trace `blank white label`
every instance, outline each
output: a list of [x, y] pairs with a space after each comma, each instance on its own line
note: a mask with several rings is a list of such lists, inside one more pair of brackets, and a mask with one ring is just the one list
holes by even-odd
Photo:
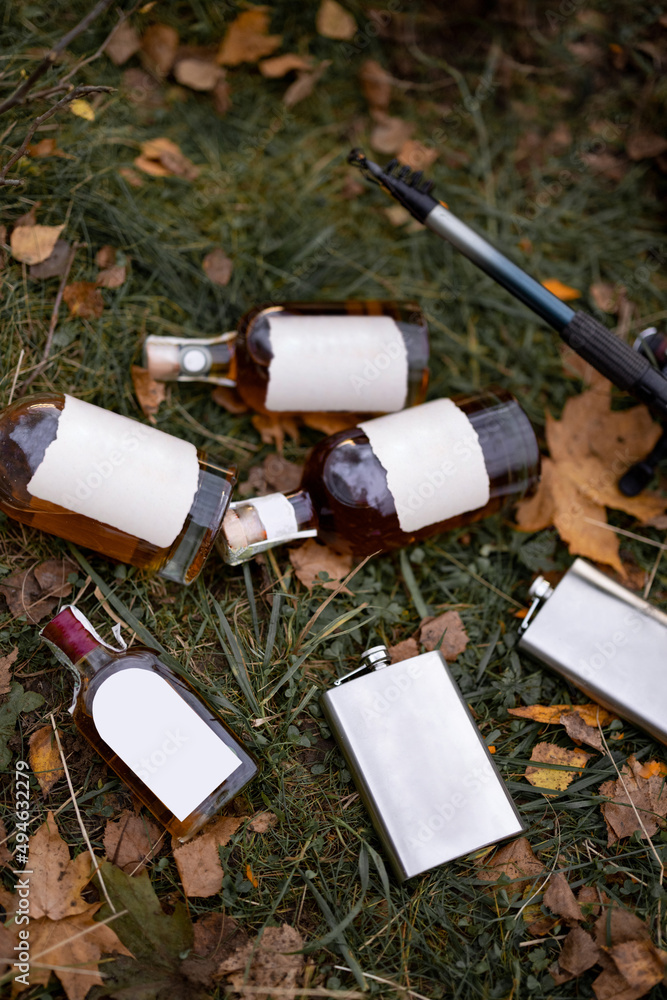
[[406, 404], [408, 371], [407, 351], [400, 329], [392, 318], [384, 316], [299, 316], [276, 312], [267, 316], [273, 357], [269, 365], [266, 408], [275, 411], [304, 411], [391, 412], [402, 409]]
[[451, 399], [438, 399], [404, 411], [363, 422], [358, 425], [369, 439], [373, 452], [386, 471], [388, 488], [394, 500], [401, 530], [410, 532], [485, 506], [490, 498], [490, 483], [479, 438], [467, 415]]
[[111, 526], [161, 548], [167, 548], [174, 542], [182, 529], [198, 488], [199, 468], [195, 446], [144, 424], [66, 395], [64, 407], [59, 417], [56, 437], [47, 448], [43, 460], [26, 487], [31, 495]]
[[150, 670], [129, 667], [114, 674], [103, 682], [94, 697], [92, 711], [94, 723], [101, 737], [180, 821], [184, 820], [228, 777], [241, 765], [241, 761], [165, 679]]

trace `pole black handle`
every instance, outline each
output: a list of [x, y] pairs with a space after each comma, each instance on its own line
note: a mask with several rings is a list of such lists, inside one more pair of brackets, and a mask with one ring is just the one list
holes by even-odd
[[601, 323], [586, 313], [578, 312], [562, 330], [561, 335], [568, 345], [619, 388], [626, 390], [642, 402], [660, 412], [663, 417], [667, 415], [667, 379], [653, 366], [647, 358], [622, 341]]

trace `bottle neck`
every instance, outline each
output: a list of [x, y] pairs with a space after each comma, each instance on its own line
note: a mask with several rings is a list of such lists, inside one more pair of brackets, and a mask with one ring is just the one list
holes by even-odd
[[149, 336], [144, 343], [143, 356], [144, 364], [152, 378], [161, 381], [206, 382], [235, 387], [235, 343], [237, 335], [234, 330], [214, 338], [186, 338]]
[[237, 565], [250, 559], [255, 555], [280, 544], [315, 536], [317, 532], [317, 517], [311, 497], [305, 490], [300, 490], [287, 494], [275, 493], [245, 501], [232, 502], [223, 520], [219, 542], [224, 560], [231, 565]]
[[115, 655], [99, 636], [84, 615], [73, 606], [69, 606], [64, 609], [41, 630], [40, 636], [50, 647], [60, 662], [81, 674], [91, 674]]

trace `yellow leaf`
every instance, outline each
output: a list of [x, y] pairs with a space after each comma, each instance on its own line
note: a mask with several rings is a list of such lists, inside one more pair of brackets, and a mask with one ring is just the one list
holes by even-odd
[[74, 99], [69, 106], [73, 114], [86, 120], [91, 121], [95, 120], [95, 113], [89, 102], [84, 99]]
[[316, 29], [320, 35], [337, 40], [349, 40], [356, 34], [357, 26], [353, 16], [335, 0], [322, 0], [316, 19]]
[[33, 733], [29, 742], [29, 756], [31, 768], [38, 780], [43, 796], [47, 795], [55, 783], [63, 777], [65, 772], [62, 766], [54, 731], [50, 725], [45, 725]]
[[65, 225], [55, 226], [33, 225], [31, 226], [16, 226], [12, 232], [10, 242], [12, 256], [18, 261], [28, 264], [37, 264], [43, 262], [50, 256]]
[[555, 278], [551, 278], [542, 282], [543, 286], [562, 301], [569, 301], [577, 299], [581, 297], [581, 292], [574, 288], [566, 285]]
[[560, 765], [571, 765], [578, 770], [562, 770], [531, 767], [526, 768], [525, 776], [530, 783], [537, 787], [553, 789], [557, 792], [562, 791], [570, 784], [584, 766], [591, 755], [585, 751], [579, 750], [570, 751], [547, 742], [537, 743], [531, 755], [531, 761]]

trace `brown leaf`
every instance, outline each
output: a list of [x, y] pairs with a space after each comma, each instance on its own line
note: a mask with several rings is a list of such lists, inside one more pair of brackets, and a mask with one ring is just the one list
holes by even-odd
[[604, 727], [608, 725], [617, 718], [614, 714], [594, 703], [587, 703], [582, 705], [562, 705], [544, 706], [540, 705], [524, 706], [507, 710], [510, 715], [520, 718], [526, 718], [546, 724], [562, 724], [562, 715], [576, 713], [587, 726], [596, 727], [598, 722]]
[[228, 28], [221, 44], [217, 58], [219, 64], [227, 66], [237, 66], [244, 62], [254, 63], [266, 56], [270, 55], [282, 44], [282, 35], [268, 35], [269, 25], [268, 7], [257, 7], [241, 12]]
[[653, 422], [647, 409], [640, 405], [624, 411], [611, 411], [611, 383], [602, 379], [583, 393], [567, 400], [559, 422], [547, 414], [546, 437], [552, 459], [543, 459], [541, 481], [535, 496], [518, 503], [517, 522], [521, 530], [536, 531], [553, 524], [571, 552], [611, 565], [620, 572], [624, 572], [619, 553], [618, 537], [611, 531], [590, 523], [593, 519], [606, 523], [605, 507], [622, 510], [645, 522], [665, 511], [665, 500], [646, 491], [637, 497], [625, 497], [617, 487], [618, 478], [635, 462], [641, 459], [660, 437], [661, 428]]
[[136, 30], [130, 25], [128, 21], [124, 21], [116, 28], [107, 43], [104, 51], [116, 66], [122, 65], [133, 55], [141, 49], [141, 40]]
[[[7, 865], [13, 867], [13, 856], [7, 846], [8, 834], [4, 822], [0, 818], [0, 866]], [[0, 946], [0, 956], [2, 955], [2, 950]], [[0, 959], [0, 967], [2, 962], [1, 957]], [[0, 975], [2, 975], [1, 970]]]
[[643, 159], [656, 157], [667, 151], [667, 138], [650, 132], [636, 132], [629, 136], [626, 142], [626, 151], [629, 158], [634, 161], [638, 161]]
[[31, 767], [39, 783], [43, 797], [47, 796], [51, 789], [65, 774], [52, 725], [45, 725], [32, 734], [29, 741], [29, 758]]
[[39, 961], [48, 967], [32, 966], [30, 973], [30, 984], [46, 985], [51, 975], [51, 965], [63, 987], [69, 1000], [83, 1000], [92, 986], [103, 983], [97, 967], [103, 953], [117, 952], [126, 955], [131, 954], [118, 938], [111, 925], [100, 925], [93, 918], [102, 903], [88, 904], [82, 912], [56, 921], [46, 918], [34, 920], [31, 912], [30, 937], [31, 954], [45, 956]]
[[[302, 984], [304, 959], [300, 952], [305, 943], [298, 931], [284, 923], [281, 927], [266, 927], [259, 939], [249, 943], [242, 949], [238, 949], [225, 964], [231, 973], [229, 980], [232, 988], [242, 996], [256, 1000], [268, 1000], [272, 995], [272, 988], [284, 993], [298, 995], [298, 987]], [[246, 992], [244, 986], [255, 988]], [[260, 987], [266, 988], [266, 992], [258, 991]], [[250, 959], [250, 968], [246, 967]]]
[[286, 433], [294, 442], [299, 440], [298, 422], [293, 416], [274, 414], [254, 414], [251, 418], [252, 424], [259, 433], [263, 443], [274, 445], [280, 454], [282, 452]]
[[194, 940], [192, 950], [180, 967], [188, 979], [209, 988], [211, 983], [218, 981], [226, 974], [224, 968], [232, 955], [246, 947], [250, 940], [247, 934], [239, 928], [234, 919], [219, 912], [210, 912], [193, 922]]
[[131, 875], [141, 871], [145, 866], [147, 861], [152, 859], [158, 851], [163, 834], [156, 824], [146, 817], [124, 809], [115, 820], [108, 820], [105, 827], [103, 842], [107, 859]]
[[16, 647], [9, 653], [0, 657], [0, 696], [9, 693], [11, 685], [12, 673], [11, 669], [18, 656], [18, 647]]
[[578, 926], [571, 929], [563, 943], [562, 949], [558, 957], [558, 963], [561, 968], [574, 976], [578, 976], [596, 964], [599, 958], [599, 949], [589, 934]]
[[151, 74], [138, 67], [133, 67], [124, 71], [122, 75], [122, 89], [126, 98], [140, 109], [151, 112], [164, 106], [164, 95], [160, 85]]
[[264, 459], [263, 468], [263, 473], [267, 486], [273, 491], [279, 491], [285, 493], [296, 491], [300, 485], [303, 471], [303, 465], [289, 461], [283, 457], [275, 454], [270, 454]]
[[177, 62], [174, 71], [174, 76], [180, 84], [196, 91], [206, 92], [214, 90], [216, 85], [224, 76], [224, 70], [213, 61], [199, 58], [186, 58]]
[[152, 176], [178, 176], [190, 181], [196, 179], [199, 174], [199, 170], [181, 151], [177, 144], [164, 137], [160, 137], [141, 143], [141, 155], [135, 158], [134, 163], [138, 168]]
[[141, 56], [144, 67], [158, 77], [165, 77], [169, 72], [174, 62], [179, 42], [178, 32], [172, 27], [165, 24], [157, 23], [148, 27], [141, 38]]
[[664, 787], [664, 776], [660, 773], [651, 773], [649, 777], [642, 777], [643, 766], [631, 755], [621, 770], [622, 779], [610, 780], [604, 783], [599, 790], [600, 795], [608, 796], [611, 801], [603, 803], [600, 807], [608, 829], [608, 846], [639, 831], [643, 838], [650, 837], [665, 825], [663, 821], [667, 815], [667, 791]]
[[[581, 910], [565, 876], [560, 872], [549, 877], [548, 885], [543, 898], [543, 904], [553, 913], [575, 923], [583, 919]], [[569, 967], [565, 966], [570, 971]]]
[[213, 106], [216, 113], [220, 116], [226, 115], [232, 105], [230, 86], [228, 80], [220, 79], [213, 90]]
[[[547, 742], [542, 742], [535, 745], [531, 754], [531, 761], [561, 765], [571, 765], [578, 770], [561, 770], [531, 767], [526, 768], [525, 775], [528, 781], [536, 787], [553, 789], [557, 792], [563, 791], [578, 775], [592, 755], [582, 750], [571, 751]], [[545, 793], [548, 797], [552, 797], [549, 793]]]
[[245, 402], [239, 394], [236, 389], [230, 386], [216, 386], [212, 392], [211, 397], [214, 402], [232, 414], [240, 414], [248, 412], [250, 408]]
[[30, 839], [29, 846], [30, 867], [33, 873], [31, 881], [30, 908], [31, 919], [45, 916], [54, 921], [87, 911], [88, 905], [81, 895], [81, 891], [90, 881], [92, 870], [90, 855], [86, 852], [81, 853], [72, 861], [66, 844], [60, 836], [53, 814], [50, 810], [46, 820]]
[[72, 587], [66, 577], [75, 570], [74, 564], [68, 559], [51, 559], [38, 564], [34, 569], [35, 578], [44, 592], [50, 596], [63, 597], [68, 596], [71, 592]]
[[64, 275], [70, 254], [70, 244], [63, 240], [58, 239], [55, 244], [54, 248], [49, 257], [40, 264], [31, 265], [29, 269], [30, 278], [43, 279]]
[[109, 245], [103, 245], [96, 253], [95, 258], [95, 262], [98, 267], [102, 269], [108, 269], [116, 265], [117, 254], [117, 250], [113, 247]]
[[385, 154], [394, 154], [401, 150], [412, 135], [415, 126], [397, 117], [392, 117], [383, 112], [377, 110], [372, 113], [376, 123], [371, 132], [369, 142], [373, 149]]
[[353, 38], [357, 30], [357, 25], [352, 15], [335, 0], [322, 0], [316, 16], [316, 28], [318, 33], [325, 37], [337, 40], [348, 40]]
[[121, 167], [118, 172], [132, 187], [140, 187], [144, 185], [144, 182], [136, 171], [129, 167]]
[[65, 225], [50, 226], [36, 225], [16, 225], [11, 234], [10, 241], [11, 253], [16, 260], [29, 264], [38, 264], [44, 261], [50, 256]]
[[248, 823], [248, 829], [257, 833], [264, 833], [276, 826], [278, 819], [275, 813], [268, 811], [263, 811], [254, 815]]
[[503, 875], [514, 881], [511, 890], [521, 892], [532, 882], [539, 877], [544, 870], [544, 866], [537, 858], [533, 852], [529, 842], [524, 836], [505, 845], [494, 852], [490, 858], [483, 859], [477, 877], [485, 881], [496, 882]]
[[223, 816], [205, 826], [201, 833], [184, 845], [175, 847], [173, 852], [185, 895], [189, 897], [209, 897], [215, 895], [220, 891], [224, 874], [218, 851], [218, 846], [225, 846], [244, 820], [244, 817], [235, 817]]
[[233, 262], [225, 253], [221, 248], [216, 248], [205, 256], [202, 265], [205, 272], [210, 281], [221, 286], [226, 286], [230, 281], [233, 270]]
[[42, 201], [36, 201], [29, 210], [29, 211], [17, 218], [14, 223], [15, 227], [19, 227], [26, 226], [31, 227], [37, 225], [36, 213], [37, 209], [41, 207]]
[[362, 91], [370, 108], [375, 108], [385, 112], [390, 104], [393, 78], [391, 74], [374, 59], [368, 59], [363, 62], [359, 73], [359, 77]]
[[66, 577], [76, 568], [69, 560], [52, 559], [28, 570], [19, 570], [4, 578], [0, 591], [6, 599], [10, 611], [13, 616], [26, 615], [28, 621], [38, 622], [51, 613], [58, 603], [60, 598], [69, 595], [72, 588]]
[[[309, 538], [302, 546], [289, 550], [289, 558], [298, 579], [311, 591], [315, 585], [331, 590], [335, 589], [338, 583], [347, 576], [352, 568], [352, 556], [339, 554], [313, 538]], [[327, 572], [331, 581], [325, 582], [319, 579], [320, 572]]]
[[469, 639], [458, 611], [448, 611], [437, 617], [427, 617], [420, 622], [419, 640], [428, 652], [438, 648], [447, 661], [451, 661], [464, 651], [468, 643]]
[[620, 159], [612, 153], [607, 152], [595, 153], [592, 152], [588, 153], [584, 152], [579, 156], [593, 174], [599, 174], [611, 180], [618, 182], [624, 178], [628, 169], [627, 161]]
[[616, 945], [612, 948], [610, 953], [619, 972], [631, 988], [643, 990], [637, 996], [642, 996], [654, 986], [661, 982], [665, 974], [665, 966], [664, 959], [651, 941], [628, 941]]
[[258, 65], [260, 72], [264, 77], [272, 79], [281, 78], [293, 70], [309, 70], [312, 65], [312, 60], [301, 56], [295, 53], [287, 53], [285, 54], [261, 61]]
[[301, 420], [306, 426], [319, 431], [325, 434], [333, 434], [357, 425], [361, 419], [360, 415], [352, 413], [348, 414], [316, 412], [308, 412], [300, 415]]
[[577, 743], [582, 742], [603, 753], [604, 747], [601, 736], [597, 728], [587, 725], [577, 712], [563, 713], [560, 720], [572, 740]]
[[47, 157], [52, 156], [68, 158], [72, 158], [57, 147], [57, 140], [52, 137], [45, 138], [34, 144], [29, 145], [27, 151], [29, 156], [36, 158]]
[[388, 647], [388, 652], [391, 663], [396, 663], [419, 655], [419, 646], [416, 640], [411, 637], [396, 644]]
[[590, 915], [597, 916], [600, 912], [601, 906], [609, 902], [607, 894], [593, 887], [582, 886], [577, 895], [577, 900], [582, 908], [582, 913], [587, 920]]
[[115, 288], [122, 286], [126, 279], [127, 271], [125, 265], [115, 265], [109, 268], [101, 270], [98, 274], [95, 282], [98, 287]]
[[619, 286], [605, 282], [601, 282], [590, 285], [589, 292], [596, 306], [606, 313], [613, 314], [617, 314], [619, 309]]
[[412, 170], [419, 171], [423, 171], [428, 170], [438, 157], [438, 151], [434, 147], [430, 147], [417, 140], [408, 139], [399, 150], [397, 157], [399, 163], [409, 166]]
[[131, 373], [135, 394], [143, 413], [150, 418], [158, 411], [160, 404], [166, 399], [166, 384], [153, 379], [147, 369], [137, 365], [131, 365]]
[[283, 104], [289, 109], [310, 95], [328, 67], [331, 63], [331, 60], [322, 60], [319, 65], [311, 70], [300, 70], [297, 74], [297, 78], [288, 88], [285, 92], [282, 99]]
[[69, 308], [71, 317], [88, 318], [98, 318], [102, 315], [104, 308], [104, 300], [100, 291], [94, 282], [78, 281], [65, 286], [63, 297]]

